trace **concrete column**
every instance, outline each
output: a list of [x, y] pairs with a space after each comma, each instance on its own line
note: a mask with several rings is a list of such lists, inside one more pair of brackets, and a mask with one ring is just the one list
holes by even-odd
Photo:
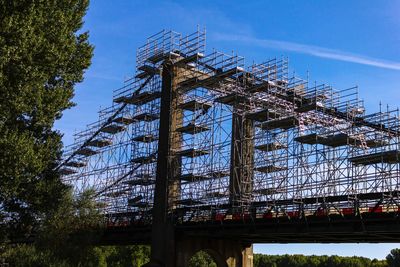
[[156, 180], [154, 198], [152, 229], [151, 256], [151, 262], [145, 266], [175, 266], [175, 235], [173, 223], [167, 211], [173, 208], [174, 202], [180, 196], [180, 181], [176, 179], [179, 175], [181, 163], [180, 158], [175, 156], [173, 151], [180, 149], [182, 137], [180, 133], [176, 133], [176, 129], [182, 125], [182, 110], [178, 108], [179, 101], [175, 81], [176, 72], [172, 62], [167, 61], [163, 63], [162, 78], [162, 84], [158, 149], [158, 153], [156, 175]]
[[218, 240], [195, 238], [186, 238], [183, 240], [176, 241], [176, 267], [187, 267], [190, 260], [197, 252], [204, 251], [210, 255], [217, 264], [218, 267], [253, 267], [253, 248], [251, 244], [246, 244], [232, 240]]
[[233, 207], [242, 205], [250, 200], [253, 184], [252, 185], [253, 173], [254, 151], [254, 128], [253, 121], [245, 118], [242, 114], [232, 113], [232, 130], [231, 151], [230, 192], [230, 200]]

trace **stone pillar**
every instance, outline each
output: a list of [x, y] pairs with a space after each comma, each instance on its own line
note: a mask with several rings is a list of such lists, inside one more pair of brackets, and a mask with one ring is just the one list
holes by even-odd
[[251, 200], [253, 173], [254, 149], [254, 128], [253, 121], [245, 118], [242, 114], [232, 113], [232, 129], [231, 152], [230, 189], [229, 187], [230, 195], [230, 201], [233, 207], [237, 207], [247, 203], [248, 205]]
[[191, 257], [200, 251], [204, 251], [210, 255], [217, 264], [218, 267], [253, 267], [253, 248], [251, 244], [247, 244], [232, 240], [219, 240], [196, 238], [187, 238], [176, 241], [176, 267], [187, 267]]
[[169, 216], [168, 211], [173, 208], [174, 202], [180, 196], [180, 186], [178, 176], [179, 176], [181, 163], [180, 158], [175, 156], [173, 151], [180, 149], [182, 137], [181, 134], [177, 133], [176, 129], [182, 125], [182, 110], [178, 108], [179, 101], [179, 97], [176, 91], [176, 73], [175, 68], [171, 61], [165, 61], [163, 65], [162, 76], [162, 84], [158, 149], [158, 153], [156, 173], [152, 227], [151, 256], [151, 262], [145, 266], [166, 266], [170, 267], [175, 266], [175, 232], [172, 220]]

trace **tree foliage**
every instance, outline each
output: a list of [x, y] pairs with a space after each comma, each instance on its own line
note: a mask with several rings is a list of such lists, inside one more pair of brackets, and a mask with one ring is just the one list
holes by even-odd
[[214, 261], [210, 255], [206, 252], [204, 251], [200, 251], [191, 257], [191, 258], [189, 262], [189, 267], [217, 267], [216, 263]]
[[[388, 267], [386, 261], [372, 260], [368, 258], [360, 257], [342, 257], [334, 255], [335, 256], [315, 256], [293, 255], [270, 255], [254, 254], [254, 266], [257, 267]], [[392, 265], [395, 266], [400, 266], [398, 265]]]
[[88, 33], [80, 32], [89, 0], [21, 0], [17, 1], [0, 0], [0, 197], [0, 239], [14, 238], [21, 234], [29, 234], [48, 211], [56, 210], [66, 190], [54, 168], [57, 164], [61, 153], [61, 134], [52, 129], [55, 121], [61, 117], [63, 111], [73, 105], [71, 98], [73, 97], [75, 84], [82, 81], [84, 70], [90, 65], [93, 49], [88, 42]]
[[389, 267], [393, 267], [400, 266], [400, 249], [394, 249], [392, 250], [391, 250], [389, 255], [386, 258], [387, 262]]

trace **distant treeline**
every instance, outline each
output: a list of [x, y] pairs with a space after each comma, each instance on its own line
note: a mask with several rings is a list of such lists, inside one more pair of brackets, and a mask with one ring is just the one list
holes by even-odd
[[378, 260], [376, 259], [372, 260], [368, 258], [360, 257], [351, 257], [329, 256], [315, 256], [293, 255], [274, 255], [254, 254], [254, 267], [385, 267], [400, 266], [400, 265], [393, 265], [389, 264], [387, 260]]
[[[73, 255], [57, 255], [47, 250], [42, 250], [31, 245], [21, 245], [5, 249], [0, 247], [0, 264], [4, 259], [10, 266], [21, 267], [70, 267], [74, 266], [103, 267], [139, 267], [150, 260], [150, 248], [147, 246], [121, 246], [93, 247], [87, 250], [81, 255], [76, 255], [80, 260], [73, 261]], [[254, 254], [254, 267], [400, 267], [400, 249], [393, 249], [385, 260], [380, 260], [361, 257], [321, 256], [287, 255], [274, 255]], [[188, 267], [218, 267], [212, 259], [205, 251], [200, 251], [193, 256], [190, 261]]]

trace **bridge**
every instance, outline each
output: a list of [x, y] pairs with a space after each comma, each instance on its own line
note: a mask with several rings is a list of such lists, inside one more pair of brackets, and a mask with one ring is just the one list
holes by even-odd
[[72, 186], [77, 194], [88, 189], [94, 189], [99, 207], [106, 218], [107, 228], [102, 239], [102, 244], [151, 244], [152, 250], [150, 266], [185, 266], [192, 255], [199, 250], [206, 250], [220, 266], [252, 266], [252, 243], [371, 242], [396, 242], [400, 241], [399, 209], [400, 125], [398, 109], [380, 108], [379, 112], [367, 114], [356, 87], [339, 90], [325, 84], [312, 83], [289, 73], [287, 58], [275, 58], [246, 66], [243, 57], [214, 50], [206, 52], [206, 32], [199, 29], [194, 33], [186, 35], [171, 31], [164, 30], [148, 38], [145, 44], [137, 49], [135, 75], [124, 83], [123, 87], [115, 90], [111, 106], [99, 111], [99, 119], [76, 134], [74, 143], [66, 148], [63, 160], [58, 169], [64, 181]]

